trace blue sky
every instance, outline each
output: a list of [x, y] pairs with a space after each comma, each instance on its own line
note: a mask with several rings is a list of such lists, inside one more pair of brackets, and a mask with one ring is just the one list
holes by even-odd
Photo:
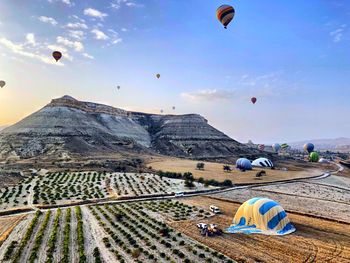
[[[45, 105], [53, 98], [68, 94], [78, 99], [103, 103], [127, 109], [159, 113], [162, 108], [165, 113], [199, 113], [206, 117], [212, 125], [239, 141], [277, 142], [345, 136], [350, 134], [350, 122], [345, 120], [350, 110], [350, 95], [350, 1], [285, 1], [271, 0], [231, 1], [175, 0], [86, 0], [1, 0], [0, 5], [0, 78], [7, 82], [6, 87], [0, 90], [0, 126], [11, 124]], [[236, 10], [236, 15], [226, 31], [217, 20], [215, 10], [222, 4], [232, 4]], [[56, 49], [61, 50], [64, 56], [58, 64], [49, 55]], [[249, 101], [253, 95], [259, 99], [254, 106]], [[162, 74], [159, 80], [154, 76], [158, 73]], [[115, 90], [117, 85], [121, 86], [120, 91]]]

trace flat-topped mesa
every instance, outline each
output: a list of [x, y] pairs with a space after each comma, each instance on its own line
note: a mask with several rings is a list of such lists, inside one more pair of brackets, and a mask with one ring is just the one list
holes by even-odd
[[88, 113], [99, 114], [106, 114], [110, 115], [126, 117], [130, 116], [130, 112], [123, 110], [124, 109], [115, 108], [111, 106], [95, 103], [79, 101], [70, 96], [66, 95], [62, 97], [57, 99], [53, 99], [46, 107], [66, 107], [78, 109]]

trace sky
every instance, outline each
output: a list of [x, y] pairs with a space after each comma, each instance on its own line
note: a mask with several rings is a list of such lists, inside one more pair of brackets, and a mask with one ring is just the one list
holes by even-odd
[[[54, 98], [69, 95], [80, 100], [102, 103], [123, 109], [156, 113], [175, 114], [197, 113], [202, 115], [215, 127], [235, 139], [244, 142], [251, 140], [258, 143], [289, 142], [307, 139], [350, 137], [350, 123], [347, 118], [350, 111], [350, 5], [350, 1], [320, 0], [298, 1], [270, 0], [230, 1], [200, 0], [0, 0], [0, 80], [6, 80], [6, 86], [0, 90], [0, 127], [12, 124], [46, 105]], [[232, 4], [237, 12], [226, 31], [216, 18], [216, 8], [222, 4]], [[55, 49], [63, 52], [63, 58], [57, 63], [50, 55]], [[250, 100], [254, 96], [258, 101], [253, 105]], [[157, 73], [161, 74], [160, 80], [155, 77]]]

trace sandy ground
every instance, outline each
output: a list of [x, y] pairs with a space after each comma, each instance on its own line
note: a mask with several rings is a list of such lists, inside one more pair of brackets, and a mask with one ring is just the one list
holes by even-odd
[[211, 223], [217, 223], [223, 228], [228, 227], [231, 223], [234, 215], [239, 206], [239, 204], [218, 200], [214, 200], [207, 197], [196, 197], [182, 200], [187, 204], [199, 206], [206, 209], [212, 204], [217, 205], [223, 211], [223, 215], [213, 217], [203, 220], [184, 221], [171, 223], [174, 228], [211, 247], [231, 257], [239, 262], [343, 262], [350, 262], [350, 225], [332, 222], [311, 217], [288, 213], [289, 218], [297, 229], [295, 233], [284, 236], [274, 236], [235, 234], [224, 234], [218, 237], [202, 237], [196, 227], [196, 223], [202, 222]]
[[[327, 178], [318, 180], [308, 180], [304, 182], [298, 182], [281, 184], [255, 187], [246, 189], [240, 189], [212, 195], [214, 197], [230, 200], [242, 203], [250, 198], [258, 196], [265, 197], [278, 201], [286, 210], [291, 211], [338, 220], [350, 223], [350, 188], [346, 188], [349, 182], [345, 182], [343, 178], [336, 176], [331, 176]], [[346, 180], [350, 181], [350, 179], [345, 179]]]
[[[232, 172], [223, 172], [223, 163], [204, 162], [205, 166], [204, 170], [197, 170], [196, 167], [197, 161], [170, 158], [159, 161], [153, 162], [146, 165], [153, 167], [152, 169], [173, 172], [191, 172], [195, 178], [214, 179], [219, 181], [223, 181], [227, 179], [231, 180], [235, 183], [260, 183], [291, 179], [309, 177], [320, 175], [329, 167], [321, 165], [304, 164], [304, 167], [287, 164], [282, 164], [282, 166], [277, 166], [276, 170], [273, 170], [254, 167], [252, 171], [242, 172], [234, 169], [234, 165], [231, 165]], [[263, 177], [258, 181], [255, 176], [257, 172], [262, 170], [266, 170], [267, 176]], [[282, 171], [277, 169], [284, 167], [288, 168], [288, 171]]]

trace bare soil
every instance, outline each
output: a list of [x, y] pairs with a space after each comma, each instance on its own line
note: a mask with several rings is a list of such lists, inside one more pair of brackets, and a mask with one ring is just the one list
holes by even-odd
[[[255, 167], [250, 171], [243, 172], [236, 170], [234, 164], [230, 164], [232, 171], [228, 172], [223, 171], [223, 163], [204, 162], [205, 164], [204, 170], [200, 170], [196, 169], [196, 165], [199, 161], [171, 158], [164, 158], [164, 159], [149, 163], [147, 165], [152, 167], [152, 169], [173, 172], [191, 172], [195, 178], [214, 179], [218, 181], [223, 181], [228, 179], [236, 183], [262, 183], [286, 180], [293, 179], [313, 177], [314, 176], [320, 175], [332, 167], [320, 164], [299, 163], [295, 164], [289, 162], [285, 162], [278, 165], [276, 170], [267, 169]], [[256, 173], [262, 170], [265, 170], [267, 175], [258, 180], [256, 177]], [[279, 170], [286, 167], [288, 171]]]

